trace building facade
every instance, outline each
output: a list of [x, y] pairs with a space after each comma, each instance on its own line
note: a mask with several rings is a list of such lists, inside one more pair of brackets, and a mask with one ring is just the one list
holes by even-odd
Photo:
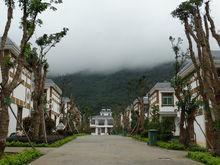
[[[194, 122], [194, 130], [196, 143], [200, 145], [205, 147], [206, 145], [206, 139], [204, 133], [203, 135], [203, 131], [205, 133], [206, 131], [205, 116], [203, 107], [200, 107], [197, 111], [195, 118], [197, 122]], [[199, 89], [199, 84], [196, 72], [195, 73], [195, 68], [192, 62], [188, 62], [180, 71], [178, 74], [179, 76], [188, 81], [189, 86], [190, 85], [192, 92], [193, 95], [196, 96], [198, 95]], [[220, 51], [212, 51], [213, 59], [219, 76], [220, 78]], [[197, 98], [200, 100], [202, 100], [201, 96]], [[198, 125], [197, 123], [198, 121]]]
[[[33, 90], [32, 72], [30, 68], [28, 66], [24, 66], [26, 67], [23, 67], [22, 73], [20, 77], [20, 82], [21, 82], [14, 90], [11, 95], [11, 107], [16, 116], [21, 123], [23, 119], [31, 115], [31, 111], [33, 108], [33, 103], [31, 98], [31, 94]], [[8, 38], [4, 49], [4, 53], [9, 55], [12, 61], [15, 61], [16, 57], [18, 56], [20, 52], [18, 47], [17, 47], [15, 43]], [[9, 110], [9, 131], [8, 135], [17, 131], [21, 130], [21, 129], [18, 123], [10, 109]], [[10, 82], [13, 78], [15, 74], [16, 69], [15, 68], [11, 68], [9, 72], [9, 80]], [[0, 71], [0, 82], [2, 82], [2, 76]]]
[[94, 116], [91, 117], [90, 120], [91, 135], [110, 135], [112, 133], [113, 125], [113, 119], [111, 109], [102, 109], [100, 113], [100, 115]]
[[62, 90], [50, 79], [46, 79], [45, 84], [45, 91], [47, 104], [46, 106], [48, 114], [49, 117], [55, 121], [57, 127], [58, 123], [59, 125], [60, 118], [61, 102]]
[[159, 82], [154, 85], [154, 87], [149, 91], [148, 95], [149, 99], [149, 119], [151, 118], [152, 112], [155, 107], [157, 107], [159, 110], [159, 117], [161, 122], [164, 119], [168, 119], [173, 121], [174, 123], [174, 129], [173, 131], [175, 136], [178, 136], [179, 134], [179, 125], [180, 113], [177, 111], [178, 107], [176, 106], [177, 98], [176, 99], [174, 88], [172, 88], [170, 83], [169, 82], [165, 82], [159, 83]]

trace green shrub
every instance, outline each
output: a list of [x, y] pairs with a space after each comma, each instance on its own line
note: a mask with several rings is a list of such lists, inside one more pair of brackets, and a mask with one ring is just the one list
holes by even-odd
[[22, 165], [27, 164], [31, 161], [43, 155], [38, 151], [36, 150], [27, 150], [25, 151], [24, 151], [18, 154], [6, 156], [2, 159], [0, 161], [0, 165]]
[[181, 144], [175, 141], [168, 142], [158, 141], [157, 143], [157, 147], [158, 146], [162, 148], [174, 150], [184, 150], [185, 149], [184, 145]]
[[23, 126], [26, 132], [29, 133], [30, 128], [31, 124], [31, 117], [27, 117], [22, 120]]
[[131, 137], [135, 139], [136, 139], [136, 140], [144, 142], [148, 142], [148, 138], [146, 137], [142, 137], [139, 135], [135, 135], [133, 136]]
[[148, 131], [144, 131], [139, 135], [144, 138], [145, 136], [145, 138], [148, 137]]
[[54, 120], [50, 118], [46, 118], [45, 120], [46, 130], [47, 134], [52, 134], [52, 131], [56, 129], [56, 124]]
[[198, 161], [207, 165], [219, 165], [220, 163], [220, 157], [216, 157], [207, 152], [201, 152], [198, 151], [194, 152], [189, 152], [187, 156], [188, 158]]
[[[82, 136], [85, 134], [77, 134], [75, 135], [69, 136], [63, 139], [57, 141], [51, 144], [43, 143], [38, 144], [34, 143], [33, 144], [34, 147], [59, 147], [66, 143], [71, 141], [75, 139], [80, 136]], [[13, 141], [11, 142], [6, 142], [6, 146], [9, 147], [30, 147], [30, 144], [29, 143], [25, 143], [17, 141]]]
[[187, 148], [187, 150], [192, 151], [198, 151], [203, 152], [207, 152], [207, 149], [196, 144], [192, 145], [191, 146]]

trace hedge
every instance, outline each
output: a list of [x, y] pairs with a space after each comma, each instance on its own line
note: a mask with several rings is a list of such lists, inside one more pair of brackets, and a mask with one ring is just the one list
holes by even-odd
[[132, 138], [137, 140], [140, 141], [144, 142], [148, 142], [148, 138], [140, 136], [141, 135], [136, 135], [132, 136]]
[[8, 155], [1, 159], [0, 160], [0, 165], [22, 165], [27, 164], [33, 160], [43, 155], [37, 150], [27, 150], [25, 151], [24, 151], [20, 153], [12, 155]]
[[193, 160], [203, 163], [207, 165], [220, 165], [220, 157], [218, 157], [214, 156], [207, 152], [202, 152], [197, 151], [193, 152], [188, 152], [187, 157]]
[[[63, 139], [57, 141], [51, 144], [43, 143], [38, 144], [34, 143], [33, 144], [34, 147], [59, 147], [65, 144], [66, 143], [71, 141], [75, 139], [80, 136], [82, 136], [85, 134], [77, 134], [70, 136], [66, 137]], [[6, 146], [9, 147], [31, 147], [29, 143], [16, 141], [11, 141], [13, 142], [6, 142]]]
[[157, 142], [157, 146], [158, 146], [162, 148], [174, 150], [185, 150], [185, 149], [184, 145], [183, 145], [179, 143], [174, 141], [168, 142], [159, 141]]

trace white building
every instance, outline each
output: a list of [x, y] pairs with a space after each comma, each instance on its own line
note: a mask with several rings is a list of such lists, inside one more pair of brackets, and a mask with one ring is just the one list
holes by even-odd
[[90, 119], [90, 125], [91, 131], [91, 135], [107, 135], [111, 134], [113, 127], [113, 119], [111, 109], [102, 109], [100, 113], [100, 115], [96, 116], [92, 116]]
[[[206, 139], [204, 135], [201, 130], [202, 127], [203, 132], [206, 132], [205, 117], [203, 108], [201, 107], [197, 112], [196, 117], [195, 117], [200, 126], [195, 122], [194, 123], [194, 129], [195, 137], [197, 144], [198, 144], [205, 147], [206, 145]], [[191, 78], [188, 80], [190, 83], [191, 89], [194, 95], [197, 95], [199, 88], [199, 84], [196, 72], [195, 73], [195, 68], [192, 62], [189, 62], [184, 66], [178, 74], [184, 79], [185, 78]], [[215, 65], [217, 69], [218, 74], [220, 75], [220, 51], [212, 51], [212, 53]], [[203, 100], [202, 99], [201, 96], [199, 99]]]
[[[22, 122], [22, 119], [31, 115], [31, 111], [33, 108], [33, 104], [31, 100], [31, 96], [33, 85], [32, 77], [32, 73], [29, 67], [25, 66], [19, 79], [24, 81], [12, 92], [11, 96], [11, 100], [12, 102], [11, 106], [19, 121]], [[11, 60], [15, 60], [18, 55], [19, 55], [19, 49], [14, 42], [12, 42], [8, 37], [5, 48], [5, 53], [9, 54], [11, 58]], [[18, 123], [9, 108], [9, 130], [8, 135], [15, 132], [19, 130], [21, 130]], [[15, 68], [11, 68], [9, 74], [9, 81], [11, 81], [14, 76], [15, 72]], [[0, 82], [2, 82], [2, 76], [0, 71]]]
[[179, 123], [180, 113], [177, 111], [178, 107], [176, 106], [177, 98], [176, 99], [174, 88], [172, 88], [170, 83], [169, 82], [165, 82], [161, 83], [157, 82], [154, 86], [149, 92], [149, 118], [151, 118], [151, 114], [154, 107], [157, 106], [158, 106], [160, 119], [161, 120], [164, 118], [168, 119], [173, 120], [175, 125], [174, 135], [177, 136], [179, 135]]
[[47, 107], [49, 117], [55, 121], [56, 125], [56, 127], [59, 123], [60, 119], [59, 120], [60, 116], [61, 103], [61, 99], [62, 91], [53, 81], [54, 80], [48, 79], [45, 82], [45, 91], [46, 95]]

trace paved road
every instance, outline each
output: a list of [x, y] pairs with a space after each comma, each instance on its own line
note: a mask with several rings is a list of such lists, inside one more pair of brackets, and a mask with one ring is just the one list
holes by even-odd
[[144, 143], [136, 141], [132, 139], [127, 137], [115, 136], [82, 136], [71, 142], [66, 144], [65, 145], [50, 152], [45, 155], [37, 160], [31, 163], [31, 165], [201, 165], [201, 164], [190, 160], [185, 158], [186, 152], [178, 151], [174, 151], [162, 149], [155, 147], [150, 147]]

